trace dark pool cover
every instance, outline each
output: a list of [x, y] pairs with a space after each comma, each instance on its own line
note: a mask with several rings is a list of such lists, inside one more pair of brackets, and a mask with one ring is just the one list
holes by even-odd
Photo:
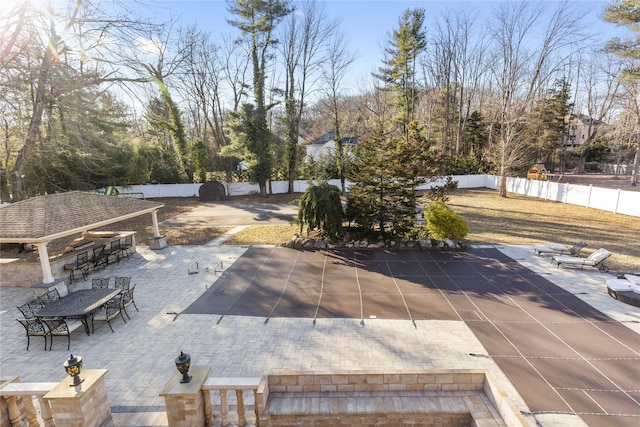
[[506, 374], [534, 413], [548, 412], [578, 414], [589, 426], [640, 426], [640, 337], [632, 331], [495, 249], [472, 249], [464, 252], [428, 251], [300, 251], [283, 248], [251, 248], [227, 270], [221, 278], [186, 310], [183, 314], [202, 314], [310, 318], [375, 318], [419, 320], [440, 319], [464, 321], [483, 344], [491, 356]]

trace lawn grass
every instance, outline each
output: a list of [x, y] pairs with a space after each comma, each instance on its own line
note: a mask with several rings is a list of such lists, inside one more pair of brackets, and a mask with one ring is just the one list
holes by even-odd
[[[450, 198], [448, 205], [469, 223], [469, 234], [465, 240], [467, 243], [526, 244], [554, 242], [570, 246], [583, 239], [589, 245], [580, 253], [585, 256], [601, 247], [610, 250], [613, 254], [607, 263], [614, 272], [640, 272], [640, 218], [523, 196], [510, 193], [507, 198], [500, 198], [496, 190], [486, 189], [465, 189], [456, 191]], [[261, 244], [285, 244], [300, 229], [295, 225], [284, 225], [280, 226], [251, 226], [224, 243], [234, 245]]]
[[608, 212], [509, 193], [507, 198], [501, 198], [496, 190], [484, 189], [467, 189], [456, 191], [447, 204], [468, 222], [470, 232], [466, 239], [470, 243], [491, 243], [524, 244], [556, 242], [570, 246], [582, 239], [589, 244], [580, 254], [587, 255], [601, 247], [608, 248], [613, 254], [606, 264], [614, 271], [623, 272], [640, 271], [640, 218]]
[[238, 245], [261, 244], [274, 244], [278, 245], [287, 243], [294, 235], [294, 234], [299, 232], [299, 225], [290, 224], [288, 225], [251, 226], [250, 226], [230, 238], [223, 243], [226, 245]]

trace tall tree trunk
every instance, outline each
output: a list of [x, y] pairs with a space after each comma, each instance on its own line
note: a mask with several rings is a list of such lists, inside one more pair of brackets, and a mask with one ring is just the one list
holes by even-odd
[[0, 202], [4, 203], [11, 201], [11, 196], [8, 185], [7, 181], [7, 177], [5, 168], [0, 164]]
[[500, 170], [501, 175], [500, 176], [499, 197], [507, 197], [507, 189], [506, 185], [507, 179], [507, 167], [506, 169], [507, 159], [506, 149], [503, 145], [502, 160]]
[[16, 202], [26, 199], [26, 194], [24, 188], [24, 171], [35, 147], [39, 127], [42, 121], [42, 117], [44, 109], [45, 101], [46, 86], [52, 62], [52, 44], [45, 51], [39, 70], [36, 91], [36, 95], [25, 141], [18, 153], [16, 161], [11, 173], [11, 201]]
[[342, 194], [346, 193], [345, 179], [344, 156], [344, 148], [341, 142], [341, 135], [339, 118], [338, 113], [338, 109], [337, 102], [334, 102], [334, 132], [336, 155], [336, 164], [337, 170], [341, 185], [341, 190]]
[[9, 202], [11, 199], [11, 194], [9, 189], [7, 173], [6, 169], [4, 165], [8, 165], [10, 157], [9, 142], [9, 123], [5, 119], [3, 129], [4, 134], [5, 158], [0, 161], [0, 202]]
[[632, 186], [636, 186], [638, 181], [638, 175], [640, 164], [640, 141], [639, 141], [636, 148], [636, 153], [635, 153], [630, 182]]

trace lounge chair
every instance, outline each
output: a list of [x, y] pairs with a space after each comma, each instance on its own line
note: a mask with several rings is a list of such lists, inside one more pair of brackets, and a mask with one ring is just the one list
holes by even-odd
[[625, 303], [640, 307], [640, 274], [626, 274], [623, 276], [618, 276], [618, 278], [607, 280], [606, 284], [607, 286], [607, 291], [610, 296]]
[[630, 281], [632, 285], [640, 286], [640, 274], [625, 274], [624, 278], [629, 281]]
[[588, 245], [585, 241], [580, 241], [570, 248], [563, 245], [552, 243], [545, 245], [537, 245], [534, 247], [534, 251], [539, 257], [541, 254], [558, 255], [565, 255], [578, 256], [579, 251]]
[[568, 265], [578, 266], [582, 269], [586, 266], [597, 268], [601, 272], [605, 272], [609, 271], [608, 267], [604, 263], [606, 259], [613, 254], [604, 248], [600, 248], [586, 258], [582, 258], [568, 255], [555, 255], [552, 257], [552, 261], [557, 263], [558, 268], [561, 264]]

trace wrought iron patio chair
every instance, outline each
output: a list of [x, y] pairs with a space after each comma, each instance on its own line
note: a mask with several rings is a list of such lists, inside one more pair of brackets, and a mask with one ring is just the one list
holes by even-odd
[[137, 312], [138, 311], [139, 311], [134, 299], [134, 292], [136, 285], [135, 283], [132, 287], [127, 290], [122, 292], [122, 294], [121, 307], [124, 312], [124, 313], [130, 320], [130, 317], [127, 312], [126, 308], [132, 304], [133, 304]]
[[45, 305], [50, 302], [60, 299], [60, 297], [59, 293], [57, 289], [53, 289], [37, 297], [39, 301], [40, 301], [42, 305]]
[[115, 256], [115, 261], [118, 262], [120, 261], [121, 252], [121, 248], [120, 241], [118, 238], [118, 240], [112, 241], [107, 249], [106, 247], [104, 251], [104, 252], [106, 259], [107, 265], [109, 262], [110, 257]]
[[26, 329], [27, 343], [27, 351], [29, 350], [30, 340], [30, 336], [40, 336], [44, 337], [44, 349], [46, 352], [47, 340], [47, 335], [49, 335], [49, 330], [45, 326], [38, 318], [32, 317], [33, 318], [15, 319]]
[[99, 270], [102, 267], [106, 267], [108, 263], [108, 258], [105, 253], [105, 245], [103, 245], [93, 249], [92, 256], [90, 262], [92, 270], [95, 271]]
[[28, 302], [17, 307], [23, 315], [24, 318], [27, 319], [34, 318], [39, 310], [44, 306], [37, 298], [33, 300]]
[[60, 318], [43, 318], [42, 322], [47, 326], [50, 337], [50, 346], [49, 351], [51, 351], [53, 342], [53, 336], [66, 336], [68, 340], [68, 345], [67, 352], [70, 348], [70, 339], [71, 333], [80, 328], [84, 326], [81, 321], [77, 320], [67, 320]]
[[133, 235], [129, 235], [122, 239], [121, 240], [120, 244], [121, 252], [121, 256], [123, 257], [127, 257], [132, 254], [133, 240]]
[[115, 287], [116, 289], [129, 290], [130, 286], [131, 277], [115, 277]]
[[105, 303], [102, 310], [101, 310], [92, 317], [92, 332], [94, 329], [94, 321], [106, 321], [111, 329], [112, 333], [114, 332], [113, 328], [110, 322], [113, 318], [117, 317], [119, 313], [126, 324], [124, 317], [121, 312], [122, 308], [122, 294], [117, 295], [119, 296], [113, 298]]
[[108, 278], [93, 278], [92, 281], [92, 288], [94, 289], [103, 288], [101, 289], [106, 289], [110, 286], [109, 285], [110, 278], [106, 277]]
[[66, 264], [63, 266], [64, 270], [70, 271], [69, 279], [71, 284], [75, 279], [75, 272], [80, 270], [83, 280], [85, 279], [87, 274], [87, 270], [90, 265], [89, 263], [88, 252], [84, 252], [77, 255], [74, 263]]

